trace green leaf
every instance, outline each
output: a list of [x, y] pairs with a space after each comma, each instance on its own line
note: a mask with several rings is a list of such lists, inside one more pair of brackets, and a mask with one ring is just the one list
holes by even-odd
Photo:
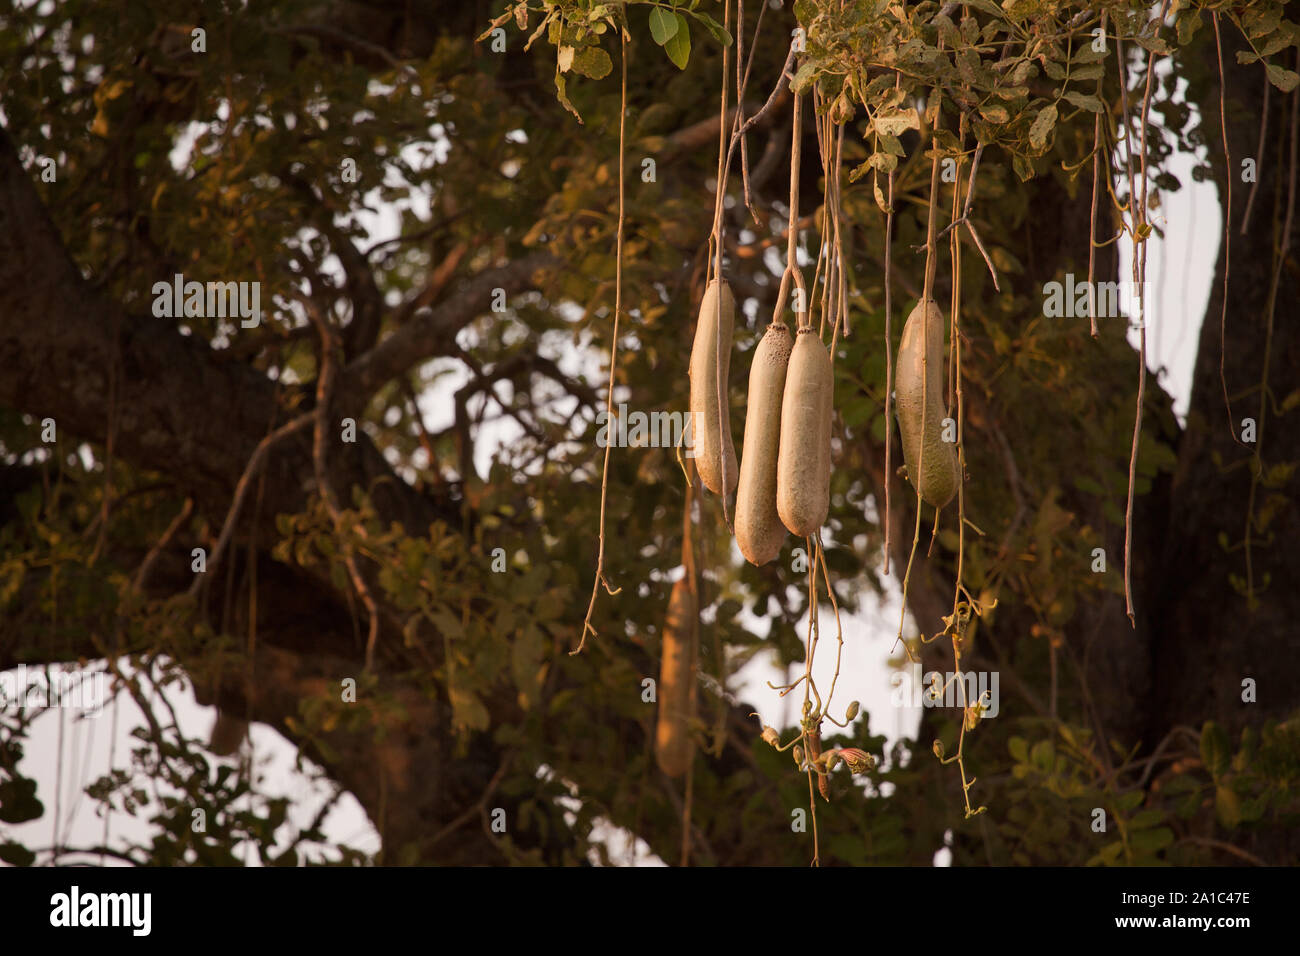
[[1045, 149], [1049, 137], [1057, 121], [1058, 113], [1056, 104], [1050, 104], [1040, 111], [1032, 124], [1029, 134], [1031, 145], [1040, 150]]
[[1162, 55], [1168, 55], [1172, 52], [1170, 47], [1166, 40], [1159, 35], [1144, 36], [1140, 35], [1135, 38], [1136, 42], [1150, 52]]
[[1105, 59], [1108, 55], [1108, 51], [1095, 49], [1091, 41], [1082, 45], [1076, 49], [1071, 57], [1071, 62], [1077, 64], [1096, 63]]
[[0, 843], [0, 861], [18, 867], [30, 866], [35, 862], [36, 858], [35, 854], [24, 846], [15, 842]]
[[1135, 850], [1146, 853], [1154, 853], [1172, 844], [1174, 840], [1173, 831], [1167, 827], [1161, 827], [1156, 829], [1140, 831], [1131, 835], [1130, 842]]
[[[894, 155], [884, 152], [876, 152], [868, 160], [869, 167], [885, 173], [893, 172], [897, 169], [898, 161], [898, 157]], [[852, 424], [846, 420], [846, 424]]]
[[458, 641], [464, 638], [464, 632], [459, 618], [445, 604], [437, 603], [429, 609], [429, 615], [442, 637], [451, 641]]
[[1026, 157], [1019, 153], [1013, 154], [1013, 168], [1021, 181], [1027, 181], [1033, 178], [1035, 174], [1033, 163]]
[[1179, 774], [1167, 782], [1164, 787], [1165, 794], [1194, 793], [1198, 795], [1203, 786], [1196, 778], [1188, 774]]
[[1291, 93], [1300, 83], [1300, 74], [1273, 64], [1267, 66], [1267, 75], [1270, 82], [1284, 93]]
[[1128, 822], [1131, 830], [1142, 830], [1152, 828], [1163, 822], [1166, 816], [1165, 810], [1155, 807], [1141, 810]]
[[725, 28], [710, 16], [702, 12], [692, 11], [692, 15], [701, 22], [712, 36], [725, 47], [730, 47], [733, 41], [731, 36]]
[[1202, 795], [1198, 792], [1187, 795], [1178, 802], [1175, 809], [1176, 814], [1182, 819], [1186, 820], [1190, 819], [1199, 811], [1202, 801]]
[[567, 96], [566, 83], [565, 76], [557, 69], [555, 76], [556, 94], [559, 102], [582, 123], [582, 118]]
[[649, 25], [652, 37], [656, 44], [663, 46], [675, 35], [679, 27], [677, 15], [656, 6], [649, 14]]
[[996, 3], [991, 0], [972, 0], [971, 6], [997, 17], [1002, 19], [1005, 15], [1005, 11]]
[[878, 176], [873, 179], [873, 197], [877, 205], [882, 212], [889, 213], [890, 209], [883, 191], [880, 186]]
[[1177, 21], [1177, 38], [1180, 45], [1185, 45], [1190, 42], [1199, 28], [1202, 22], [1198, 11], [1184, 10], [1179, 13]]
[[1015, 66], [1010, 75], [1009, 80], [1013, 85], [1018, 86], [1022, 85], [1030, 78], [1037, 75], [1037, 66], [1032, 60], [1023, 60]]
[[1103, 486], [1093, 478], [1083, 475], [1075, 478], [1074, 483], [1075, 487], [1080, 491], [1090, 495], [1100, 496], [1105, 494], [1105, 490]]
[[1239, 797], [1230, 787], [1221, 786], [1216, 788], [1216, 798], [1215, 802], [1216, 814], [1220, 823], [1226, 828], [1234, 828], [1241, 819], [1241, 810]]
[[893, 157], [902, 158], [906, 155], [899, 139], [895, 136], [887, 134], [882, 134], [879, 138], [879, 144], [882, 150]]
[[515, 685], [519, 692], [521, 705], [527, 707], [535, 700], [538, 688], [545, 673], [542, 664], [546, 648], [542, 631], [531, 622], [521, 630], [512, 644], [511, 669]]
[[1055, 762], [1055, 748], [1050, 740], [1044, 740], [1035, 744], [1030, 753], [1030, 759], [1035, 767], [1045, 773], [1051, 773]]
[[15, 824], [37, 819], [43, 815], [44, 809], [42, 802], [36, 797], [37, 787], [35, 780], [23, 777], [16, 777], [0, 783], [0, 822]]
[[1213, 777], [1218, 778], [1228, 769], [1228, 759], [1229, 741], [1226, 733], [1220, 725], [1213, 721], [1207, 721], [1203, 726], [1201, 735], [1200, 748], [1203, 762]]
[[800, 67], [791, 83], [792, 90], [796, 93], [800, 93], [804, 91], [811, 81], [817, 69], [817, 63], [811, 60], [806, 60]]
[[603, 79], [612, 71], [612, 62], [610, 57], [603, 49], [597, 46], [588, 46], [579, 51], [573, 61], [573, 68], [575, 72], [596, 80]]
[[1116, 804], [1119, 809], [1123, 811], [1129, 811], [1134, 810], [1144, 802], [1147, 795], [1145, 791], [1140, 789], [1136, 789], [1120, 795], [1116, 798]]
[[896, 136], [909, 129], [919, 130], [920, 124], [919, 118], [915, 110], [904, 110], [888, 115], [876, 115], [873, 125], [875, 130], [883, 135]]
[[991, 123], [1000, 124], [1004, 124], [1010, 121], [1010, 115], [1007, 109], [1003, 106], [996, 104], [988, 104], [979, 106], [979, 111], [982, 116]]
[[453, 685], [449, 689], [453, 713], [453, 720], [458, 727], [464, 730], [475, 731], [486, 730], [490, 725], [490, 716], [481, 699], [472, 692]]
[[682, 14], [673, 14], [677, 22], [677, 29], [663, 46], [671, 61], [680, 69], [684, 71], [689, 60], [691, 47], [688, 22]]
[[992, 90], [992, 94], [1006, 101], [1011, 101], [1028, 98], [1028, 88], [1025, 86], [1008, 86], [1006, 87], [998, 87]]
[[937, 27], [940, 38], [951, 48], [959, 48], [962, 44], [962, 38], [952, 20], [941, 12], [931, 20], [931, 24]]
[[1269, 8], [1260, 6], [1256, 6], [1247, 11], [1243, 18], [1243, 25], [1246, 26], [1251, 37], [1258, 38], [1273, 32], [1277, 27], [1281, 19], [1281, 11], [1280, 7]]
[[1063, 98], [1072, 104], [1083, 109], [1096, 113], [1100, 113], [1104, 111], [1104, 106], [1100, 100], [1094, 95], [1080, 93], [1071, 91], [1064, 94]]
[[1111, 865], [1118, 862], [1123, 852], [1124, 847], [1122, 841], [1117, 841], [1106, 845], [1098, 854], [1091, 857], [1086, 865]]
[[1266, 58], [1272, 56], [1287, 47], [1293, 44], [1293, 40], [1290, 34], [1286, 31], [1280, 31], [1269, 39], [1260, 49], [1260, 55]]

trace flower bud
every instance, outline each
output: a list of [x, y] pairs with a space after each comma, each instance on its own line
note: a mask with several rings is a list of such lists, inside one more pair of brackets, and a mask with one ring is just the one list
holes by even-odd
[[838, 751], [838, 756], [842, 758], [852, 773], [865, 773], [875, 768], [876, 762], [874, 756], [858, 748], [843, 748]]

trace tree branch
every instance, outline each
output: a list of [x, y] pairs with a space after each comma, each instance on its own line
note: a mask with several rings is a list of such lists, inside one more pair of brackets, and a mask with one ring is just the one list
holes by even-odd
[[416, 316], [369, 351], [356, 359], [341, 372], [338, 384], [338, 398], [343, 412], [359, 410], [381, 387], [424, 360], [450, 351], [459, 332], [490, 307], [496, 289], [502, 289], [507, 296], [528, 288], [536, 271], [558, 266], [557, 260], [548, 253], [537, 253], [495, 268], [487, 269], [470, 280], [459, 295], [432, 308], [429, 313]]

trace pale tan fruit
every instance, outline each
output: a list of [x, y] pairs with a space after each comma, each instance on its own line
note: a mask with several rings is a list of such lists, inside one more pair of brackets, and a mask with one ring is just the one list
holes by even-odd
[[663, 633], [660, 676], [657, 688], [658, 709], [655, 742], [655, 756], [660, 769], [669, 777], [678, 777], [687, 771], [693, 758], [694, 746], [691, 730], [696, 700], [693, 666], [698, 622], [698, 616], [688, 581], [684, 578], [674, 583]]
[[918, 303], [909, 316], [903, 331], [897, 362], [895, 400], [907, 473], [914, 487], [919, 487], [922, 498], [936, 508], [942, 508], [957, 494], [960, 478], [956, 445], [942, 439], [944, 413], [944, 316], [933, 299]]
[[833, 396], [833, 371], [829, 352], [813, 328], [798, 330], [789, 363], [783, 394], [777, 476], [777, 507], [781, 521], [792, 534], [806, 536], [816, 533], [825, 522], [829, 507], [830, 453]]
[[[734, 297], [727, 282], [711, 281], [701, 301], [690, 362], [690, 406], [696, 468], [705, 487], [716, 494], [729, 494], [736, 489], [738, 481], [737, 461], [731, 434], [728, 395], [729, 368], [735, 311]], [[719, 399], [719, 379], [722, 387], [720, 404]], [[719, 351], [721, 358], [721, 374], [719, 378]], [[724, 493], [724, 463], [726, 486]]]
[[749, 377], [746, 420], [735, 515], [735, 535], [740, 549], [746, 560], [755, 565], [767, 564], [778, 555], [787, 533], [777, 510], [777, 472], [783, 395], [792, 346], [792, 336], [785, 323], [775, 322], [770, 324], [755, 350]]

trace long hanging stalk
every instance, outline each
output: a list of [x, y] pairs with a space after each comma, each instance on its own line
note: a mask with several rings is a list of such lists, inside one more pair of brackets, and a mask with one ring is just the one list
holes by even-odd
[[[926, 260], [922, 296], [922, 304], [932, 299], [933, 282], [937, 266], [937, 258], [935, 254], [936, 234], [937, 197], [940, 179], [940, 161], [937, 144], [933, 144], [934, 152], [931, 175], [927, 220]], [[914, 482], [916, 489], [916, 513], [913, 539], [903, 579], [902, 590], [903, 606], [901, 611], [896, 644], [901, 641], [906, 609], [906, 598], [910, 581], [910, 575], [919, 541], [922, 512], [921, 477], [923, 470], [926, 443], [923, 439], [920, 443], [916, 467], [917, 473]], [[928, 343], [924, 343], [922, 362], [922, 408], [928, 407], [928, 373], [926, 369]], [[937, 104], [931, 136], [938, 128], [941, 110]], [[904, 648], [909, 660], [914, 660], [911, 649], [904, 642]], [[925, 325], [925, 332], [928, 337], [929, 321]]]
[[[621, 22], [618, 26], [620, 36], [621, 82], [618, 164], [618, 212], [616, 242], [615, 306], [614, 311], [606, 408], [607, 420], [613, 416], [613, 394], [616, 372], [619, 321], [622, 309], [622, 273], [625, 217], [625, 154], [626, 148], [625, 123], [627, 111], [627, 30]], [[576, 655], [584, 649], [587, 635], [596, 633], [591, 621], [601, 585], [613, 596], [622, 589], [612, 589], [604, 576], [606, 512], [609, 470], [612, 443], [607, 443], [603, 462], [599, 519], [597, 564], [592, 592], [579, 643], [569, 656]]]
[[[893, 349], [891, 324], [892, 308], [892, 242], [893, 234], [895, 173], [890, 169], [887, 180], [888, 187], [884, 247], [884, 328], [886, 368], [885, 419], [884, 529], [883, 551], [884, 555], [883, 574], [888, 575], [890, 570], [891, 512], [892, 450]], [[896, 74], [895, 89], [899, 87], [902, 78]]]
[[[724, 45], [722, 52], [722, 74], [719, 116], [719, 139], [714, 218], [710, 241], [713, 254], [711, 265], [713, 281], [722, 282], [722, 270], [723, 248], [722, 220], [725, 200], [728, 159], [726, 118], [728, 97], [728, 47]], [[718, 334], [715, 341], [715, 362], [718, 433], [722, 436], [729, 426], [727, 411], [729, 383], [724, 380], [724, 364], [722, 360], [723, 336]], [[731, 531], [732, 524], [727, 504], [728, 470], [728, 455], [724, 453], [720, 455], [721, 479], [721, 497], [724, 521]], [[722, 298], [720, 293], [716, 298], [715, 327], [721, 328]], [[730, 26], [730, 3], [724, 0], [724, 30]]]
[[[1099, 198], [1099, 183], [1103, 141], [1102, 124], [1103, 112], [1097, 112], [1094, 129], [1093, 168], [1093, 181], [1090, 223], [1088, 281], [1090, 326], [1090, 334], [1095, 340], [1099, 335], [1096, 311], [1095, 276], [1096, 248], [1096, 226]], [[1098, 77], [1096, 94], [1099, 101], [1102, 100], [1104, 77]], [[1104, 37], [1107, 26], [1107, 12], [1103, 10], [1101, 18], [1101, 30]]]
[[[1238, 444], [1243, 444], [1237, 434], [1226, 379], [1225, 365], [1226, 355], [1226, 325], [1231, 255], [1231, 238], [1232, 186], [1234, 175], [1226, 127], [1226, 83], [1223, 65], [1222, 48], [1218, 10], [1212, 12], [1219, 79], [1219, 101], [1222, 141], [1224, 153], [1226, 176], [1226, 194], [1224, 206], [1224, 245], [1225, 261], [1220, 328], [1220, 350], [1219, 373], [1229, 427], [1229, 433]], [[1264, 114], [1266, 121], [1268, 105], [1265, 99]], [[1266, 95], [1270, 84], [1265, 82]]]
[[[1145, 300], [1146, 240], [1150, 230], [1146, 222], [1147, 184], [1147, 141], [1148, 119], [1156, 52], [1152, 51], [1148, 56], [1146, 84], [1140, 120], [1141, 140], [1141, 189], [1139, 194], [1133, 170], [1133, 134], [1129, 118], [1126, 68], [1122, 38], [1117, 34], [1117, 57], [1119, 65], [1126, 148], [1125, 153], [1129, 187], [1130, 224], [1134, 243], [1132, 272], [1138, 295], [1139, 373], [1134, 427], [1129, 466], [1125, 516], [1124, 581], [1126, 612], [1132, 627], [1137, 627], [1132, 597], [1131, 573], [1132, 516], [1137, 463], [1145, 396], [1146, 372], [1146, 304]], [[1167, 11], [1169, 0], [1163, 0], [1160, 17], [1162, 23]]]

